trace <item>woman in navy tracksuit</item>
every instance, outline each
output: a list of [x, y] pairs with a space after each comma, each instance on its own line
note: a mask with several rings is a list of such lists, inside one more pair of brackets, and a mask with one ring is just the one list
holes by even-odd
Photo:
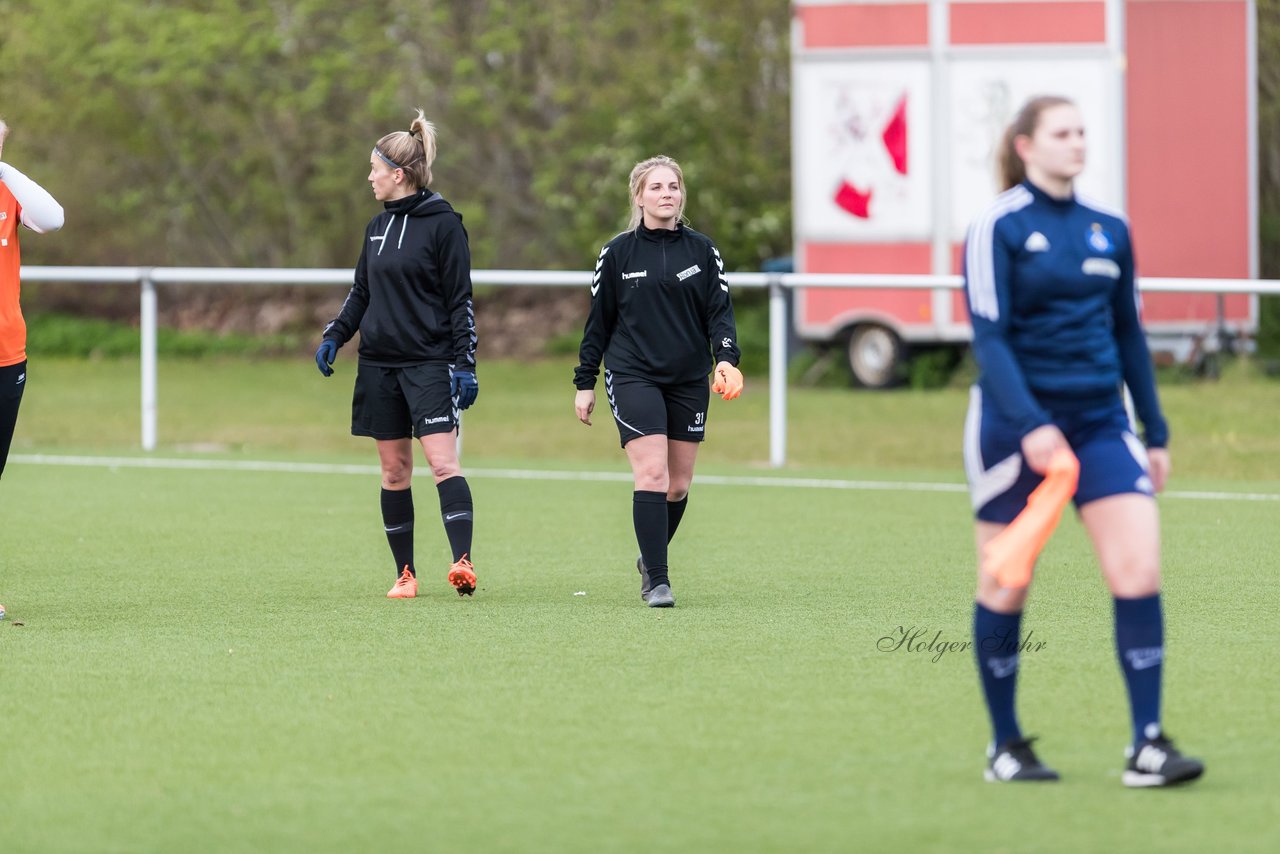
[[[1081, 463], [1075, 502], [1114, 598], [1116, 646], [1131, 702], [1133, 733], [1122, 781], [1128, 786], [1164, 786], [1193, 780], [1203, 773], [1203, 763], [1181, 755], [1160, 729], [1160, 689], [1164, 642], [1160, 600], [1159, 523], [1154, 494], [1162, 490], [1170, 470], [1168, 430], [1159, 405], [1149, 351], [1140, 322], [1133, 249], [1125, 215], [1076, 195], [1072, 182], [1084, 167], [1084, 130], [1078, 108], [1065, 98], [1039, 97], [1026, 104], [1006, 131], [1000, 152], [1004, 191], [971, 227], [965, 246], [965, 282], [980, 378], [973, 390], [965, 432], [965, 462], [976, 519], [978, 553], [1021, 512], [1056, 449], [1068, 447]], [[985, 778], [994, 781], [1057, 780], [1058, 775], [1039, 761], [1019, 727], [1015, 712], [1018, 635], [1027, 589], [1002, 590], [980, 566], [974, 625], [975, 650], [994, 735]], [[1145, 432], [1145, 446], [1136, 435], [1123, 401], [1122, 387], [1127, 385]]]

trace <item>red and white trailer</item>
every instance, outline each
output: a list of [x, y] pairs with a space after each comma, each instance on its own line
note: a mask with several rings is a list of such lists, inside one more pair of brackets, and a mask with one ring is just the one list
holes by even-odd
[[[796, 264], [798, 273], [958, 274], [965, 228], [996, 193], [993, 152], [1000, 133], [1020, 104], [1035, 94], [1063, 94], [1080, 104], [1090, 139], [1090, 163], [1078, 185], [1081, 192], [1128, 211], [1135, 235], [1140, 277], [1257, 278], [1255, 0], [796, 0], [793, 21], [793, 157]], [[798, 289], [794, 315], [797, 334], [809, 341], [846, 343], [855, 378], [868, 387], [886, 384], [906, 348], [963, 343], [971, 337], [962, 293], [953, 290], [839, 289]], [[1242, 295], [1217, 296], [1163, 293], [1144, 296], [1144, 317], [1154, 348], [1176, 350], [1224, 322], [1232, 333], [1252, 334], [1258, 325], [1257, 297]]]

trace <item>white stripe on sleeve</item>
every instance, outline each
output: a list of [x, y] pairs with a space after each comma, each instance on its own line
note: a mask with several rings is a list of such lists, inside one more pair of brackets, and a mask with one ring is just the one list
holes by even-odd
[[966, 248], [966, 273], [970, 297], [970, 308], [973, 314], [994, 321], [1000, 317], [994, 269], [994, 232], [996, 225], [1001, 218], [1032, 203], [1034, 197], [1026, 188], [1019, 185], [1000, 195], [993, 204], [971, 228]]

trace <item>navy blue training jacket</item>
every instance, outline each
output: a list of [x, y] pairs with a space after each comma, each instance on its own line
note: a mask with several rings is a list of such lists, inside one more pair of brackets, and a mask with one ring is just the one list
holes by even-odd
[[970, 228], [965, 247], [964, 278], [974, 335], [973, 348], [981, 372], [979, 383], [985, 398], [1024, 434], [1051, 421], [1050, 411], [1079, 411], [1116, 400], [1122, 382], [1128, 386], [1149, 447], [1165, 447], [1169, 432], [1159, 404], [1150, 354], [1140, 322], [1133, 247], [1126, 217], [1121, 213], [1076, 196], [1063, 200], [1053, 198], [1026, 181], [1001, 194]]

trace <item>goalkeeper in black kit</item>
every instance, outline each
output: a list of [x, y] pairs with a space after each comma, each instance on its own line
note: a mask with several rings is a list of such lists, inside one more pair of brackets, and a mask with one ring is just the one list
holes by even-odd
[[699, 443], [705, 438], [710, 390], [730, 401], [741, 393], [743, 385], [733, 309], [722, 258], [712, 239], [683, 224], [685, 182], [677, 162], [659, 155], [636, 164], [630, 176], [631, 220], [627, 229], [604, 246], [598, 258], [591, 287], [592, 298], [575, 373], [577, 418], [590, 427], [599, 367], [603, 358], [606, 395], [634, 476], [633, 521], [640, 552], [636, 565], [641, 577], [641, 597], [649, 607], [674, 607], [668, 564], [668, 546], [685, 512]]
[[337, 351], [359, 331], [360, 341], [352, 409], [352, 434], [376, 439], [382, 476], [381, 505], [384, 527], [398, 576], [388, 598], [414, 598], [418, 592], [414, 556], [414, 508], [411, 488], [414, 437], [420, 441], [438, 492], [442, 519], [453, 557], [447, 578], [460, 595], [472, 595], [477, 582], [472, 561], [473, 502], [469, 486], [461, 472], [456, 440], [461, 411], [471, 406], [478, 394], [475, 356], [477, 339], [473, 312], [469, 243], [461, 218], [441, 195], [429, 188], [436, 151], [435, 127], [419, 111], [409, 130], [384, 135], [372, 150], [368, 178], [375, 198], [385, 206], [366, 226], [362, 250], [354, 272], [354, 284], [337, 318], [326, 325], [315, 359], [321, 374], [330, 377]]

